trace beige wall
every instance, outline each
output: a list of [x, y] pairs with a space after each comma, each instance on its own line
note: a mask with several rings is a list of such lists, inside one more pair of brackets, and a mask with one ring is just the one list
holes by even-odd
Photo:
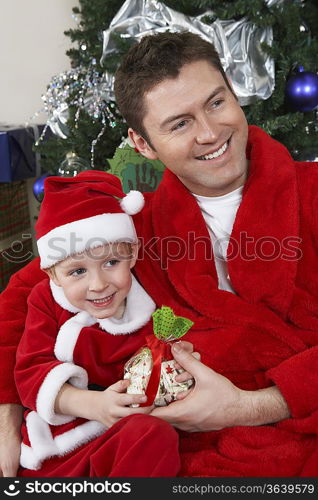
[[[53, 76], [70, 69], [70, 60], [65, 53], [67, 49], [71, 47], [71, 40], [64, 35], [64, 31], [78, 26], [72, 16], [72, 8], [79, 4], [78, 0], [0, 0], [0, 123], [11, 124], [23, 126], [27, 124], [46, 123], [47, 115], [43, 112], [33, 120], [30, 119], [43, 108], [43, 102], [41, 96], [45, 93], [47, 84]], [[36, 255], [36, 247], [34, 237], [34, 223], [38, 213], [39, 203], [35, 200], [32, 189], [35, 179], [27, 179], [30, 222], [30, 228], [26, 228], [24, 233], [31, 233], [33, 237], [33, 250]], [[8, 248], [11, 243], [20, 239], [21, 235], [17, 234], [0, 243], [0, 249]]]
[[[41, 98], [51, 77], [65, 70], [70, 69], [70, 60], [64, 53], [71, 45], [70, 39], [64, 35], [63, 31], [77, 26], [72, 16], [72, 7], [79, 5], [77, 0], [0, 0], [0, 122], [5, 123], [25, 125], [36, 112], [43, 108], [43, 102]], [[42, 113], [32, 123], [45, 123], [47, 116]]]

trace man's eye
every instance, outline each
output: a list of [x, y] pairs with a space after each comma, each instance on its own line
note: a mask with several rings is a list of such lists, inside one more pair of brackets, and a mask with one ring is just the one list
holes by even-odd
[[214, 107], [219, 107], [224, 101], [223, 99], [219, 99], [215, 101], [214, 100], [211, 104], [211, 107], [216, 108]]
[[172, 129], [173, 130], [181, 129], [182, 128], [186, 125], [187, 121], [188, 120], [182, 120], [181, 122], [177, 122], [179, 123], [175, 125]]
[[83, 268], [78, 268], [80, 269], [77, 269], [73, 271], [70, 272], [70, 275], [73, 276], [78, 276], [86, 272], [87, 271]]

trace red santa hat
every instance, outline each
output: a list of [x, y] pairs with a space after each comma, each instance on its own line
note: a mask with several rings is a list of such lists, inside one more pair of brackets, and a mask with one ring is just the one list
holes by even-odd
[[130, 191], [127, 195], [123, 192], [120, 180], [115, 176], [106, 172], [92, 170], [83, 172], [72, 178], [58, 177], [47, 177], [44, 184], [44, 195], [39, 216], [35, 227], [36, 233], [38, 250], [41, 262], [41, 268], [46, 269], [70, 256], [107, 243], [122, 241], [131, 242], [137, 242], [137, 236], [131, 215], [138, 213], [144, 205], [143, 195], [138, 191]]

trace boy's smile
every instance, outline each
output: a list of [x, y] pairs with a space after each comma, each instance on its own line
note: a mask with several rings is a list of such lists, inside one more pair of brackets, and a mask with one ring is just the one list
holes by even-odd
[[115, 292], [110, 295], [107, 296], [100, 299], [86, 299], [90, 302], [95, 306], [98, 307], [102, 307], [106, 305], [109, 305], [114, 297], [116, 292]]

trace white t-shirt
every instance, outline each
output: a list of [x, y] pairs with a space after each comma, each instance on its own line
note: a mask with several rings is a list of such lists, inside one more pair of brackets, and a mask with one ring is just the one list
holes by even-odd
[[218, 289], [225, 290], [234, 293], [228, 273], [226, 258], [227, 258], [227, 251], [229, 240], [232, 230], [237, 211], [242, 199], [243, 186], [239, 188], [229, 193], [222, 196], [212, 197], [201, 196], [194, 194], [206, 223], [212, 242], [216, 269], [218, 277]]

